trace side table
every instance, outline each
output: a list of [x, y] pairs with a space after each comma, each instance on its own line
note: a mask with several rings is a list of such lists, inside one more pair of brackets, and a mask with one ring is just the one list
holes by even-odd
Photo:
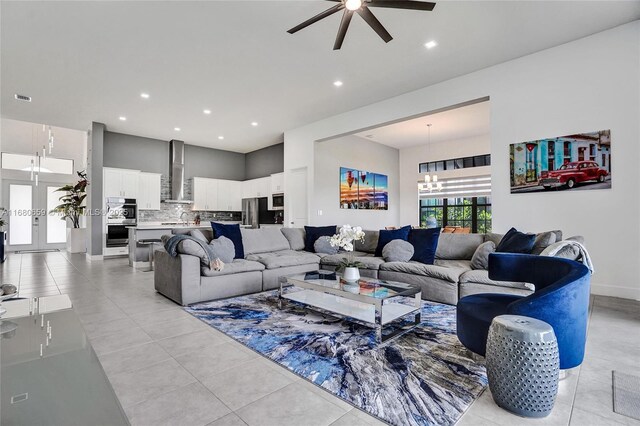
[[513, 315], [501, 315], [493, 319], [489, 332], [486, 351], [486, 366], [490, 389], [497, 405], [515, 414], [525, 417], [546, 417], [552, 412], [558, 388], [559, 372], [559, 359], [557, 341], [553, 328], [547, 323], [533, 318]]

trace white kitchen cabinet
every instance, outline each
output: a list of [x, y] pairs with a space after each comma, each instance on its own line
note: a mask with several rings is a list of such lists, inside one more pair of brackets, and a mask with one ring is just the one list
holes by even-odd
[[241, 206], [242, 182], [236, 181], [202, 178], [194, 178], [193, 191], [194, 205], [192, 210], [207, 211], [241, 211]]
[[270, 180], [271, 194], [277, 194], [284, 193], [284, 173], [276, 173], [278, 174], [273, 174], [270, 176]]
[[265, 177], [263, 178], [254, 179], [242, 182], [242, 198], [254, 198], [269, 197], [271, 194], [271, 182], [270, 177]]
[[111, 168], [104, 168], [103, 177], [103, 192], [104, 197], [115, 197], [132, 198], [137, 199], [139, 192], [139, 179], [140, 171], [136, 170]]
[[139, 185], [137, 204], [138, 210], [161, 210], [161, 174], [141, 172], [138, 179]]

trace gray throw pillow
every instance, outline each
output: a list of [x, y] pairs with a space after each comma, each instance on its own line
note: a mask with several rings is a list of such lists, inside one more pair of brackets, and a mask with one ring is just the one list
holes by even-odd
[[192, 240], [186, 239], [179, 242], [177, 246], [177, 253], [195, 256], [200, 258], [201, 264], [205, 266], [209, 266], [210, 259], [209, 259], [208, 255], [203, 248], [198, 242]]
[[196, 229], [192, 230], [190, 230], [189, 233], [190, 236], [207, 243], [209, 242], [207, 238], [205, 236], [200, 230]]
[[545, 232], [537, 234], [531, 254], [540, 255], [545, 248], [556, 242], [556, 233], [552, 231], [547, 231], [549, 232]]
[[284, 227], [280, 229], [282, 233], [288, 241], [291, 249], [297, 251], [304, 250], [305, 246], [305, 232], [303, 228], [290, 228]]
[[208, 244], [212, 249], [214, 259], [218, 258], [225, 263], [232, 263], [235, 256], [235, 246], [233, 242], [228, 237], [221, 236], [213, 240]]
[[488, 270], [488, 259], [490, 254], [495, 252], [496, 246], [494, 242], [490, 240], [485, 242], [478, 246], [472, 257], [471, 262], [471, 268], [475, 270]]
[[384, 246], [382, 250], [382, 256], [386, 262], [406, 262], [410, 261], [414, 254], [414, 248], [412, 244], [406, 241], [397, 239], [391, 241]]
[[330, 243], [330, 237], [326, 236], [322, 236], [315, 241], [314, 245], [314, 249], [315, 253], [329, 254], [330, 255], [337, 254], [339, 250], [339, 246], [333, 247]]

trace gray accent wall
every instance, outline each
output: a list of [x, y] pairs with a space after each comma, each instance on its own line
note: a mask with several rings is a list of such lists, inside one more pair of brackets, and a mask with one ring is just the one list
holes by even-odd
[[169, 142], [160, 140], [131, 135], [105, 131], [104, 134], [104, 167], [110, 167], [137, 170], [152, 173], [158, 173], [169, 176]]
[[[90, 212], [98, 212], [102, 210], [103, 206], [103, 152], [105, 125], [101, 123], [93, 122], [89, 131], [88, 138], [87, 163], [88, 179], [90, 183], [88, 193], [88, 208]], [[103, 254], [103, 215], [88, 214], [87, 219], [87, 254], [91, 256], [99, 256]]]
[[279, 173], [284, 171], [284, 143], [273, 145], [262, 149], [247, 153], [245, 157], [246, 180], [247, 180], [269, 176], [272, 174]]
[[237, 180], [241, 181], [245, 179], [245, 154], [203, 147], [185, 144], [185, 179], [196, 177]]

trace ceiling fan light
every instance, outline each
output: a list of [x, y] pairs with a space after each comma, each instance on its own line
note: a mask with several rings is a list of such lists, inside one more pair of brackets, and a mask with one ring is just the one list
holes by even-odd
[[354, 11], [362, 7], [362, 0], [346, 0], [345, 2], [345, 6], [348, 10], [353, 11]]
[[430, 176], [431, 175], [426, 174], [424, 178], [424, 182], [427, 183], [429, 183], [431, 181]]
[[435, 184], [438, 180], [438, 179], [437, 175], [433, 175], [433, 178], [432, 179]]

